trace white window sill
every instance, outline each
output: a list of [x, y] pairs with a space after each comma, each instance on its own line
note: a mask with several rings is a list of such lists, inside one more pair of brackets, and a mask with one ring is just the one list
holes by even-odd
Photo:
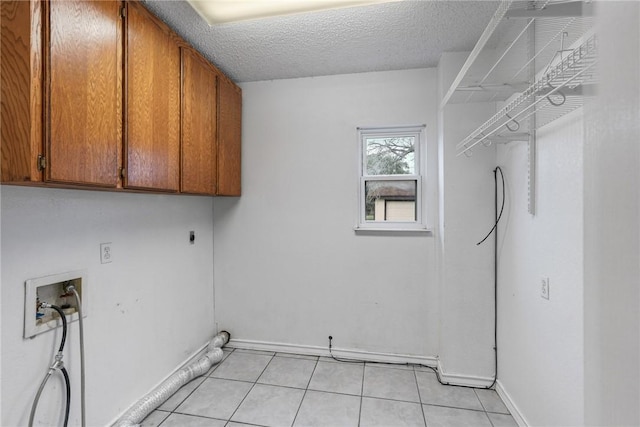
[[409, 228], [397, 227], [393, 228], [371, 227], [354, 227], [355, 233], [361, 235], [385, 235], [383, 234], [392, 235], [394, 234], [399, 235], [404, 235], [413, 234], [418, 235], [433, 236], [433, 230], [428, 228]]

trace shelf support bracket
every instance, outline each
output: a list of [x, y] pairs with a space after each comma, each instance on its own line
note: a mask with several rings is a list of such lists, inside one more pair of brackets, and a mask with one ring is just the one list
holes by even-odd
[[[530, 215], [535, 215], [536, 211], [536, 160], [537, 154], [536, 127], [536, 114], [534, 113], [529, 116], [529, 134], [527, 150], [527, 163], [528, 211]], [[535, 38], [535, 28], [536, 24], [534, 21], [528, 30], [528, 58], [534, 58], [536, 53]], [[532, 60], [529, 64], [528, 69], [528, 77], [531, 82], [535, 80], [536, 69], [535, 64], [536, 60]], [[531, 103], [535, 102], [535, 97], [531, 97]]]
[[[530, 134], [528, 144], [528, 180], [527, 178], [528, 186], [528, 213], [535, 216], [536, 210], [536, 157], [537, 149], [536, 132], [534, 129]], [[530, 117], [530, 125], [535, 123], [535, 114]]]

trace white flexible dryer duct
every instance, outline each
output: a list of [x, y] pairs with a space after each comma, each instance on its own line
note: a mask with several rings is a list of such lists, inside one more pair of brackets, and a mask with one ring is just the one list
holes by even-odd
[[230, 340], [230, 334], [224, 330], [214, 337], [208, 346], [205, 354], [197, 360], [177, 371], [161, 384], [142, 398], [135, 404], [119, 419], [115, 425], [117, 427], [129, 427], [138, 426], [149, 414], [163, 403], [183, 386], [195, 378], [204, 374], [215, 364], [220, 362], [223, 357], [222, 347]]

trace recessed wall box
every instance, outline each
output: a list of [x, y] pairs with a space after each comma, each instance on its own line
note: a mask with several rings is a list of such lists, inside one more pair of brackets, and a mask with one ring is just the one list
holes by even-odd
[[68, 323], [78, 320], [78, 307], [73, 294], [67, 294], [65, 290], [69, 284], [73, 284], [80, 297], [82, 304], [83, 317], [87, 316], [86, 290], [87, 282], [87, 270], [82, 270], [73, 271], [39, 278], [30, 279], [25, 281], [24, 338], [32, 338], [38, 334], [55, 329], [61, 325], [58, 314], [54, 311], [49, 309], [38, 309], [39, 304], [45, 302], [62, 307]]

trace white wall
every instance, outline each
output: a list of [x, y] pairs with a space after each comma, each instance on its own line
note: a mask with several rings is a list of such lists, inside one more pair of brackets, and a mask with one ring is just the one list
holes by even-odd
[[[511, 144], [499, 149], [499, 163], [505, 169], [507, 182], [507, 215], [501, 227], [500, 266], [500, 317], [499, 324], [500, 384], [518, 410], [522, 421], [530, 425], [640, 425], [640, 290], [638, 284], [640, 273], [639, 237], [640, 187], [640, 125], [640, 49], [639, 42], [640, 4], [629, 2], [597, 2], [596, 19], [599, 50], [599, 80], [596, 98], [588, 97], [584, 108], [538, 131], [537, 214], [533, 216], [526, 214], [526, 144]], [[541, 277], [551, 278], [549, 301], [540, 298]]]
[[[456, 144], [494, 113], [493, 105], [487, 104], [458, 104], [445, 107], [443, 127], [444, 142], [441, 153], [444, 157], [442, 174], [443, 210], [441, 233], [441, 335], [440, 361], [445, 375], [475, 378], [481, 385], [490, 385], [494, 375], [494, 274], [493, 237], [489, 238], [481, 245], [476, 245], [494, 226], [494, 189], [495, 147], [480, 147], [473, 151], [473, 157], [457, 156]], [[460, 381], [452, 377], [450, 381], [455, 383]]]
[[[583, 130], [582, 111], [578, 110], [538, 130], [537, 135], [537, 180], [536, 215], [529, 215], [527, 208], [527, 142], [515, 142], [498, 148], [498, 163], [504, 171], [506, 184], [505, 212], [499, 229], [499, 377], [501, 385], [516, 405], [528, 425], [563, 426], [576, 426], [584, 424], [583, 323]], [[541, 279], [550, 278], [550, 299], [541, 298]]]
[[[3, 402], [2, 396], [3, 392], [1, 384], [5, 384], [3, 378], [4, 376], [2, 367], [4, 366], [2, 359], [3, 351], [2, 340], [0, 335], [0, 423], [3, 419], [2, 415], [3, 411], [1, 402]], [[1, 290], [2, 286], [1, 274], [2, 268], [2, 245], [0, 244], [0, 308], [3, 308], [2, 301], [2, 294]], [[0, 222], [1, 220], [1, 212], [2, 204], [1, 189], [0, 185]], [[3, 331], [2, 326], [2, 310], [0, 313], [0, 333]], [[0, 242], [2, 238], [2, 228], [0, 225]]]
[[[496, 111], [493, 103], [473, 103], [469, 104], [449, 104], [439, 112], [440, 127], [439, 144], [439, 222], [440, 327], [440, 363], [445, 379], [453, 384], [480, 385], [490, 385], [495, 372], [494, 331], [494, 308], [493, 239], [489, 238], [481, 246], [476, 245], [489, 231], [494, 223], [494, 186], [493, 171], [496, 159], [495, 148], [481, 146], [473, 150], [472, 157], [458, 156], [457, 144]], [[465, 53], [446, 53], [441, 56], [438, 70], [441, 96], [446, 92], [467, 56]]]
[[590, 425], [640, 425], [640, 272], [640, 28], [640, 4], [636, 2], [596, 2], [596, 19], [599, 48], [599, 85], [597, 98], [585, 107], [586, 127], [584, 186], [585, 262], [584, 266], [585, 290], [585, 424]]
[[214, 207], [216, 319], [221, 328], [228, 328], [235, 339], [327, 348], [329, 334], [334, 335], [334, 347], [370, 352], [433, 356], [437, 354], [438, 312], [438, 286], [436, 282], [434, 237], [427, 235], [356, 235], [353, 229], [357, 216], [358, 154], [357, 127], [426, 124], [428, 151], [428, 212], [431, 224], [436, 224], [436, 130], [437, 90], [435, 69], [411, 70], [259, 82], [243, 84], [243, 196], [238, 199], [216, 199]]
[[[89, 277], [84, 294], [90, 310], [85, 325], [86, 345], [87, 425], [107, 425], [210, 339], [214, 332], [213, 313], [213, 249], [212, 198], [198, 197], [129, 194], [3, 186], [1, 195], [2, 309], [2, 426], [26, 425], [32, 401], [42, 378], [53, 359], [53, 348], [58, 342], [60, 333], [48, 332], [31, 339], [23, 339], [24, 283], [27, 279], [78, 269], [87, 269]], [[79, 425], [79, 355], [77, 323], [72, 323], [64, 359], [72, 381], [72, 411], [70, 425]], [[46, 425], [60, 425], [61, 381], [50, 381], [39, 406], [38, 419]], [[99, 264], [100, 242], [113, 242], [114, 261], [110, 264]], [[189, 245], [189, 230], [196, 232], [196, 245]]]

